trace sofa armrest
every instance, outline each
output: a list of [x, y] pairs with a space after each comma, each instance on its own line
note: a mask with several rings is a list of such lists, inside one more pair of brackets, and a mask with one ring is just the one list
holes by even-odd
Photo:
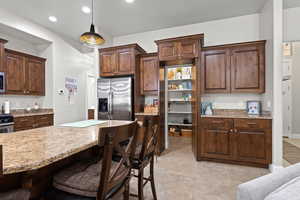
[[282, 169], [270, 174], [264, 176], [253, 180], [246, 183], [241, 184], [238, 186], [237, 195], [237, 200], [264, 200], [267, 195], [268, 195], [284, 184], [295, 178], [300, 176], [300, 162], [299, 164], [293, 165], [289, 167]]

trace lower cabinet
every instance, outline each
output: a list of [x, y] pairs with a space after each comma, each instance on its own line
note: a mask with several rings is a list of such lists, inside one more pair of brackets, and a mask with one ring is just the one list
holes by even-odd
[[272, 121], [263, 119], [244, 119], [202, 118], [201, 121], [200, 140], [198, 149], [200, 157], [199, 160], [210, 160], [214, 159], [217, 161], [236, 163], [266, 167], [271, 163], [272, 155]]
[[14, 118], [14, 131], [30, 130], [31, 129], [45, 127], [54, 125], [53, 124], [53, 119], [54, 115], [52, 114], [49, 114], [45, 115], [37, 115], [33, 116], [17, 117]]

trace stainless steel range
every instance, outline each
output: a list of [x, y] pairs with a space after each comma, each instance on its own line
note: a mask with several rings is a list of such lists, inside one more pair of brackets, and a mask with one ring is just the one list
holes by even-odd
[[5, 133], [9, 133], [14, 131], [14, 119], [12, 115], [0, 114], [0, 134]]

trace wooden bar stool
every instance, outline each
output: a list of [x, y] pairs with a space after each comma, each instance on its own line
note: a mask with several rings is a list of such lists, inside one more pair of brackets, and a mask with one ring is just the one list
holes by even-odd
[[[123, 193], [125, 200], [129, 200], [129, 183], [131, 176], [131, 169], [130, 154], [134, 154], [136, 147], [137, 123], [136, 121], [128, 125], [121, 126], [110, 128], [101, 128], [99, 132], [99, 146], [104, 146], [103, 158], [99, 161], [82, 161], [62, 170], [55, 175], [53, 181], [54, 190], [48, 194], [46, 199], [53, 200], [92, 200], [108, 200], [122, 193]], [[112, 156], [114, 151], [118, 152], [121, 156], [121, 159], [117, 162], [112, 161]], [[121, 147], [120, 143], [126, 140], [130, 140], [125, 149]]]
[[[151, 182], [151, 187], [154, 200], [157, 200], [157, 196], [156, 191], [154, 177], [154, 158], [156, 151], [158, 138], [159, 116], [146, 116], [143, 120], [140, 128], [138, 134], [141, 139], [138, 143], [136, 152], [134, 157], [131, 159], [132, 161], [133, 176], [138, 178], [138, 195], [134, 194], [130, 195], [133, 196], [138, 197], [139, 200], [143, 200], [144, 198], [143, 189], [147, 183]], [[150, 177], [144, 177], [144, 169], [150, 164]], [[138, 171], [138, 175], [135, 175], [134, 171]]]
[[[0, 192], [0, 200], [29, 200], [30, 196], [30, 192], [28, 190], [24, 189], [14, 189], [16, 190], [11, 190], [7, 192]], [[1, 144], [0, 147], [0, 177], [3, 176], [3, 148]]]

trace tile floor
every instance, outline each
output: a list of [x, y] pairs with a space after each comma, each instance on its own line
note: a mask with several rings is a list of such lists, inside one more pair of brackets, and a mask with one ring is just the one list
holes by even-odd
[[[170, 149], [161, 156], [156, 163], [155, 172], [155, 178], [158, 200], [235, 200], [236, 193], [236, 189], [239, 184], [264, 175], [270, 172], [266, 169], [256, 168], [210, 162], [196, 162], [191, 151], [191, 142], [189, 138], [180, 138], [172, 137], [170, 140]], [[145, 200], [153, 200], [149, 184], [145, 188]], [[136, 180], [133, 179], [131, 185], [131, 192], [136, 193]]]
[[[300, 148], [300, 139], [294, 139], [288, 138], [284, 138], [284, 142], [285, 141], [296, 146]], [[287, 161], [283, 159], [283, 166], [286, 167], [290, 166], [291, 164]]]

